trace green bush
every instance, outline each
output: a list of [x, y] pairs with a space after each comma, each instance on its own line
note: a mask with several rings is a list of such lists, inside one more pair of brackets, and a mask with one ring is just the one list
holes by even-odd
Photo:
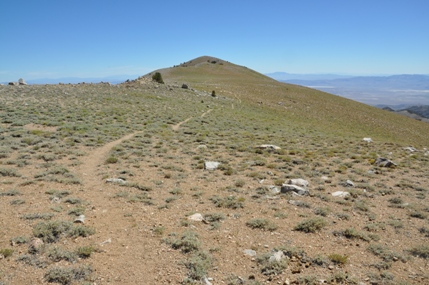
[[265, 275], [278, 275], [282, 273], [287, 267], [288, 263], [286, 258], [283, 258], [279, 260], [270, 260], [273, 255], [272, 253], [266, 253], [262, 255], [257, 257], [257, 262], [260, 268], [261, 273]]
[[165, 84], [164, 83], [162, 76], [160, 72], [155, 72], [157, 73], [153, 74], [152, 79], [154, 81], [161, 84]]
[[338, 265], [343, 265], [347, 263], [348, 257], [347, 255], [333, 254], [332, 254], [328, 256], [328, 257], [332, 262]]
[[36, 237], [41, 238], [44, 242], [49, 243], [57, 242], [62, 236], [71, 237], [76, 237], [80, 236], [82, 237], [86, 237], [95, 233], [95, 230], [81, 225], [75, 225], [71, 222], [67, 221], [52, 221], [48, 222], [37, 223], [33, 229], [33, 235]]
[[92, 269], [88, 266], [82, 266], [74, 268], [70, 267], [54, 267], [49, 269], [45, 274], [45, 278], [47, 282], [52, 282], [58, 283], [64, 285], [68, 285], [73, 283], [73, 281], [89, 280], [90, 276], [92, 273]]
[[410, 251], [410, 253], [414, 256], [419, 257], [425, 259], [429, 259], [429, 246], [427, 245], [420, 245], [413, 247]]
[[0, 255], [1, 255], [5, 258], [6, 258], [12, 255], [14, 251], [13, 249], [0, 249]]
[[179, 249], [184, 253], [194, 252], [199, 250], [201, 245], [200, 241], [198, 240], [198, 236], [195, 232], [189, 231], [188, 231], [184, 233], [180, 239], [177, 239], [173, 241], [169, 242], [174, 249]]
[[275, 231], [278, 227], [277, 225], [270, 221], [265, 219], [260, 219], [256, 218], [246, 222], [246, 224], [247, 226], [253, 229], [261, 229], [271, 231]]
[[294, 230], [308, 233], [312, 233], [316, 232], [320, 230], [327, 225], [327, 222], [322, 218], [316, 217], [318, 218], [314, 218], [305, 220], [297, 225], [294, 229]]

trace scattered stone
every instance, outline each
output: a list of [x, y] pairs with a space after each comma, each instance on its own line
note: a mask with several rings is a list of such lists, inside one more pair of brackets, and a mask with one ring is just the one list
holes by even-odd
[[209, 280], [209, 278], [205, 277], [204, 277], [202, 281], [204, 283], [202, 284], [208, 285], [212, 285], [212, 284]]
[[61, 199], [58, 197], [53, 197], [51, 201], [51, 203], [57, 203], [57, 204], [61, 202]]
[[376, 159], [375, 164], [380, 167], [396, 167], [397, 165], [390, 160], [388, 159], [379, 157], [379, 158]]
[[20, 84], [17, 82], [9, 82], [8, 85], [13, 86], [17, 86]]
[[243, 251], [245, 255], [251, 256], [253, 256], [251, 257], [256, 256], [257, 252], [256, 254], [256, 251], [249, 249], [247, 249]]
[[309, 191], [308, 190], [303, 188], [296, 185], [288, 184], [283, 184], [281, 188], [281, 193], [285, 193], [292, 192], [299, 195], [303, 196], [304, 195], [308, 195], [309, 193]]
[[186, 89], [188, 89], [190, 87], [186, 84], [182, 84], [181, 88]]
[[363, 138], [363, 141], [370, 143], [374, 141], [370, 138]]
[[302, 204], [302, 202], [297, 200], [288, 200], [288, 203], [295, 206], [298, 206]]
[[205, 145], [201, 145], [197, 146], [197, 149], [207, 149], [207, 146]]
[[108, 239], [100, 243], [100, 245], [102, 245], [107, 244], [112, 242], [111, 238]]
[[196, 213], [188, 217], [188, 220], [197, 221], [203, 221], [204, 219], [203, 215], [199, 213]]
[[414, 153], [412, 152], [417, 152], [418, 150], [416, 148], [412, 147], [405, 147], [404, 150], [408, 151]]
[[208, 170], [213, 170], [217, 169], [220, 164], [220, 162], [208, 161], [206, 161], [205, 164], [205, 169]]
[[345, 198], [346, 197], [350, 195], [350, 193], [345, 191], [335, 191], [337, 192], [333, 192], [331, 195], [335, 197]]
[[325, 176], [322, 176], [321, 179], [326, 183], [331, 183], [332, 181], [329, 177]]
[[273, 194], [279, 194], [281, 192], [279, 188], [275, 186], [269, 186], [270, 192]]
[[355, 185], [351, 180], [347, 180], [341, 183], [340, 184], [345, 187], [354, 187]]
[[107, 180], [106, 178], [106, 183], [114, 183], [121, 184], [125, 184], [127, 183], [124, 179], [120, 178], [108, 178]]
[[306, 188], [308, 187], [309, 183], [308, 181], [300, 178], [296, 179], [290, 179], [287, 184], [295, 185]]
[[44, 244], [43, 240], [42, 240], [39, 238], [35, 238], [30, 242], [28, 250], [29, 253], [37, 253], [41, 248]]
[[274, 145], [268, 144], [264, 144], [257, 147], [257, 148], [261, 149], [265, 149], [271, 151], [278, 150], [282, 149], [279, 147]]
[[85, 219], [85, 215], [81, 214], [83, 215], [79, 215], [79, 217], [74, 220], [74, 223], [84, 223]]

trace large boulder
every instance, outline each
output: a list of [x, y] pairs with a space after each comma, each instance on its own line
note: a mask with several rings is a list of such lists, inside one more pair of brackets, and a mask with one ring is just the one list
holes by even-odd
[[390, 160], [385, 158], [380, 157], [376, 159], [375, 164], [380, 167], [396, 167], [397, 165]]
[[310, 192], [306, 189], [302, 187], [296, 185], [290, 184], [283, 184], [281, 187], [281, 193], [287, 193], [291, 192], [302, 196], [304, 195], [308, 195], [309, 193]]
[[27, 84], [24, 79], [20, 78], [18, 81], [18, 84], [21, 85], [27, 85]]

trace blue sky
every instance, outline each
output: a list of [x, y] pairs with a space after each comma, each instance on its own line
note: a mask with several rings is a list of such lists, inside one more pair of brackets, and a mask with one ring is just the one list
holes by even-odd
[[184, 1], [90, 0], [59, 1], [55, 0], [24, 0], [20, 1], [2, 0], [0, 4], [0, 82], [16, 80], [21, 77], [27, 79], [73, 77], [139, 76], [159, 68], [172, 66], [202, 55], [214, 56], [265, 73], [280, 71], [292, 73], [334, 73], [358, 75], [393, 74], [429, 74], [429, 0], [302, 0], [298, 1], [278, 0], [255, 1], [251, 0]]

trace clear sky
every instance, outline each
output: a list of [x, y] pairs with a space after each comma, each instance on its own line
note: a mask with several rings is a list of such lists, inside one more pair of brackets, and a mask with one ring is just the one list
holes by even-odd
[[194, 0], [154, 0], [150, 1], [126, 0], [76, 0], [70, 1], [48, 0], [0, 0], [0, 82], [17, 80], [21, 77], [27, 80], [43, 78], [82, 77], [98, 77], [128, 75], [142, 75], [156, 69], [175, 65], [202, 55], [209, 55], [248, 67], [262, 73], [281, 71], [292, 73], [335, 73], [357, 75], [392, 74], [429, 74], [429, 0], [258, 0], [218, 0], [214, 1]]

